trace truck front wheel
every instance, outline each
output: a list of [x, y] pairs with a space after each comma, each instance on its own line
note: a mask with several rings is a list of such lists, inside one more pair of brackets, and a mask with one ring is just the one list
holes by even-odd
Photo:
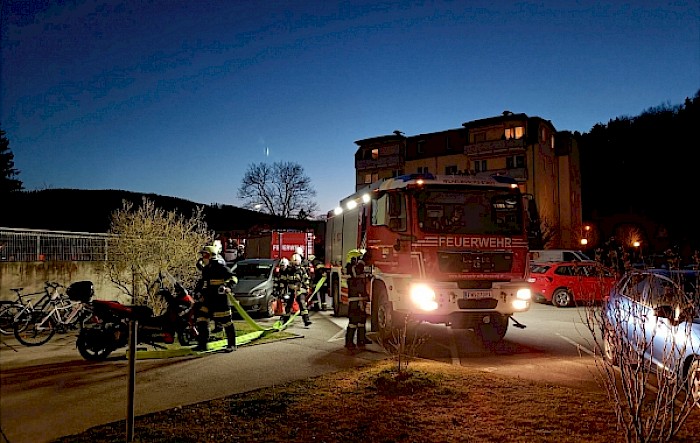
[[477, 332], [484, 345], [491, 346], [501, 341], [507, 333], [509, 316], [498, 314], [491, 314], [488, 323], [481, 323], [478, 327]]
[[388, 299], [387, 295], [383, 291], [375, 295], [376, 303], [376, 310], [373, 310], [372, 321], [372, 330], [377, 332], [379, 336], [382, 340], [387, 340], [391, 338], [396, 327], [394, 323], [394, 319], [395, 317], [392, 305]]
[[348, 308], [347, 304], [343, 305], [340, 298], [340, 280], [337, 278], [333, 278], [330, 283], [330, 295], [332, 300], [333, 306], [333, 317], [346, 317], [348, 314]]

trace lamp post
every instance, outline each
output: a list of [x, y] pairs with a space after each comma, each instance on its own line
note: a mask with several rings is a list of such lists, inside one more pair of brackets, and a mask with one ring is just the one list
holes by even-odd
[[580, 238], [580, 243], [583, 248], [581, 249], [586, 249], [588, 245], [589, 239], [589, 234], [591, 229], [590, 225], [587, 224], [583, 226], [583, 231], [581, 239]]

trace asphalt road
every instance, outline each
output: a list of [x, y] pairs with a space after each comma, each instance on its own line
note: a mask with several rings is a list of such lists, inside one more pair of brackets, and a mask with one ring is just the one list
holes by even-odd
[[[0, 349], [0, 442], [19, 443], [39, 443], [80, 432], [90, 427], [127, 418], [128, 362], [120, 351], [103, 363], [86, 362], [76, 351], [74, 335], [63, 335], [40, 347], [26, 348], [11, 337], [1, 336]], [[289, 330], [300, 337], [271, 343], [242, 347], [232, 354], [214, 354], [156, 360], [140, 360], [136, 362], [135, 414], [139, 415], [238, 393], [360, 365], [389, 356], [377, 344], [369, 345], [368, 351], [351, 354], [343, 348], [346, 318], [334, 318], [328, 311], [312, 313], [313, 325], [306, 329], [299, 318]], [[452, 330], [440, 325], [420, 325], [418, 334], [431, 339], [418, 350], [420, 357], [466, 366], [494, 373], [562, 384], [581, 389], [597, 389], [595, 365], [590, 354], [589, 334], [581, 322], [582, 308], [564, 309], [534, 304], [529, 312], [516, 316], [517, 320], [527, 325], [524, 331], [511, 326], [503, 342], [491, 350], [484, 348], [470, 331]]]

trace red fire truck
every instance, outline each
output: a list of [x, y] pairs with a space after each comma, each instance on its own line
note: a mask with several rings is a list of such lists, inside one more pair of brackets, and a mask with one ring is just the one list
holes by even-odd
[[289, 259], [294, 253], [297, 247], [301, 247], [306, 258], [314, 253], [314, 234], [310, 231], [286, 231], [277, 230], [248, 237], [245, 243], [245, 258], [280, 258], [285, 257]]
[[512, 178], [504, 176], [438, 176], [413, 174], [378, 181], [342, 200], [339, 207], [327, 215], [325, 254], [329, 268], [330, 290], [336, 316], [347, 316], [347, 277], [344, 270], [346, 258], [356, 250], [368, 251], [368, 291], [370, 299], [367, 308], [372, 330], [385, 339], [402, 327], [406, 318], [451, 326], [455, 329], [473, 329], [485, 343], [496, 343], [505, 336], [510, 318], [517, 327], [525, 327], [511, 317], [514, 313], [527, 311], [532, 300], [527, 278], [529, 270], [528, 231], [533, 219], [528, 212], [531, 206]]

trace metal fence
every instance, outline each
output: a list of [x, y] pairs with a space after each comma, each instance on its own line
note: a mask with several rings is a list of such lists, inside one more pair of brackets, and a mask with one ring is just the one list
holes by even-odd
[[46, 261], [102, 261], [107, 259], [108, 241], [111, 236], [110, 234], [72, 232], [61, 231], [35, 230], [0, 227], [0, 261], [11, 262]]

